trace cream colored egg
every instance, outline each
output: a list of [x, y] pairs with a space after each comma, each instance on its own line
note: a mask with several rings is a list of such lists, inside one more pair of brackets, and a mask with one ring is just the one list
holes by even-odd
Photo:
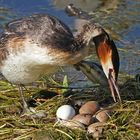
[[95, 101], [89, 101], [87, 102], [83, 105], [82, 106], [79, 110], [79, 114], [88, 114], [93, 115], [100, 109], [99, 104]]
[[72, 119], [75, 115], [75, 111], [73, 107], [69, 105], [63, 105], [59, 107], [56, 113], [57, 119], [62, 120], [67, 120]]
[[84, 114], [76, 114], [78, 115], [74, 116], [72, 120], [79, 122], [87, 126], [91, 124], [92, 122], [92, 115]]
[[82, 123], [72, 120], [66, 120], [64, 121], [64, 120], [59, 122], [61, 123], [58, 125], [63, 126], [65, 126], [72, 129], [85, 129], [85, 127]]
[[102, 110], [104, 111], [100, 111], [100, 112], [95, 115], [97, 116], [95, 116], [98, 121], [101, 122], [106, 122], [109, 118], [109, 116], [111, 112], [110, 110]]
[[92, 134], [93, 138], [98, 138], [102, 135], [104, 123], [99, 122], [95, 122], [97, 123], [94, 123], [88, 126], [87, 131], [89, 134]]

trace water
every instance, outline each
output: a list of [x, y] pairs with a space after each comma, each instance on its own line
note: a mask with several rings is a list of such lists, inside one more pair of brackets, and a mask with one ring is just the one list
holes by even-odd
[[101, 0], [76, 0], [78, 1], [72, 0], [19, 0], [0, 0], [0, 31], [2, 31], [4, 24], [14, 19], [21, 18], [21, 17], [39, 13], [48, 13], [55, 16], [59, 18], [64, 22], [71, 28], [73, 29], [74, 27], [75, 22], [75, 18], [67, 16], [64, 10], [65, 6], [69, 4], [70, 3], [74, 3], [74, 5], [81, 8], [86, 11], [91, 13], [92, 14], [95, 21], [99, 23], [105, 28], [109, 30], [112, 37], [117, 45], [118, 48], [120, 48], [119, 51], [121, 63], [120, 71], [125, 73], [132, 74], [140, 73], [140, 48], [139, 50], [140, 44], [140, 0], [105, 0], [107, 1]]

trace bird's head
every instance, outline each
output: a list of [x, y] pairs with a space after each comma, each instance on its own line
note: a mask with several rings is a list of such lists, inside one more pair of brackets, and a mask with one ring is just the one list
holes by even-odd
[[110, 39], [107, 33], [105, 31], [104, 33], [100, 35], [93, 38], [93, 42], [95, 43], [96, 49], [97, 54], [103, 68], [103, 70], [108, 80], [108, 83], [114, 100], [116, 103], [115, 93], [117, 94], [120, 101], [121, 101], [121, 100], [117, 84], [117, 81], [119, 69], [119, 57], [117, 49], [115, 44], [113, 40], [110, 40]]
[[114, 101], [116, 102], [115, 94], [117, 94], [120, 101], [121, 100], [118, 89], [117, 82], [118, 75], [119, 69], [119, 57], [117, 49], [114, 42], [110, 39], [108, 34], [106, 33], [104, 29], [100, 27], [95, 25], [96, 24], [88, 23], [90, 24], [86, 24], [85, 27], [83, 25], [83, 30], [86, 30], [83, 33], [83, 38], [85, 45], [90, 47], [90, 49], [93, 45], [93, 48], [96, 48], [96, 52], [102, 66], [104, 72], [108, 80], [109, 85]]

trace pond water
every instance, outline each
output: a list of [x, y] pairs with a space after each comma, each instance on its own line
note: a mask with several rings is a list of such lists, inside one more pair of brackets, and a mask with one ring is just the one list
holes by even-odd
[[113, 38], [119, 49], [119, 51], [121, 62], [120, 71], [123, 72], [130, 74], [135, 74], [140, 73], [140, 18], [140, 0], [85, 0], [33, 0], [0, 0], [0, 31], [2, 31], [4, 24], [14, 19], [16, 19], [25, 16], [38, 13], [48, 13], [55, 16], [59, 18], [64, 22], [71, 28], [74, 29], [75, 19], [74, 17], [68, 17], [65, 12], [64, 10], [65, 6], [71, 3], [85, 11], [90, 12], [93, 16], [94, 20], [102, 25], [102, 26], [110, 31], [110, 34]]

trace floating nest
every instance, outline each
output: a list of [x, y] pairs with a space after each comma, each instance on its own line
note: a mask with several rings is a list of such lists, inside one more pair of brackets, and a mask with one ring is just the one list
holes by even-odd
[[39, 88], [36, 86], [29, 86], [28, 88], [29, 92], [25, 90], [26, 96], [29, 99], [28, 104], [33, 107], [37, 110], [45, 110], [47, 115], [46, 117], [42, 118], [31, 118], [28, 116], [21, 116], [21, 106], [17, 88], [4, 81], [0, 81], [0, 140], [25, 140], [23, 139], [30, 140], [69, 140], [88, 140], [93, 139], [92, 135], [88, 134], [85, 129], [75, 129], [69, 128], [55, 124], [56, 122], [56, 111], [58, 107], [64, 104], [72, 104], [74, 100], [86, 100], [84, 101], [93, 100], [98, 101], [100, 105], [107, 109], [111, 109], [113, 113], [110, 118], [107, 122], [103, 124], [103, 134], [97, 139], [106, 140], [129, 140], [127, 139], [140, 140], [140, 82], [138, 74], [137, 77], [129, 79], [118, 87], [120, 87], [120, 93], [123, 100], [122, 104], [118, 103], [114, 103], [109, 93], [105, 92], [102, 87], [97, 87], [89, 89], [76, 90], [70, 89], [66, 91], [62, 94], [59, 89], [54, 88], [50, 88], [49, 91], [43, 88], [40, 90], [44, 82], [38, 82]]

